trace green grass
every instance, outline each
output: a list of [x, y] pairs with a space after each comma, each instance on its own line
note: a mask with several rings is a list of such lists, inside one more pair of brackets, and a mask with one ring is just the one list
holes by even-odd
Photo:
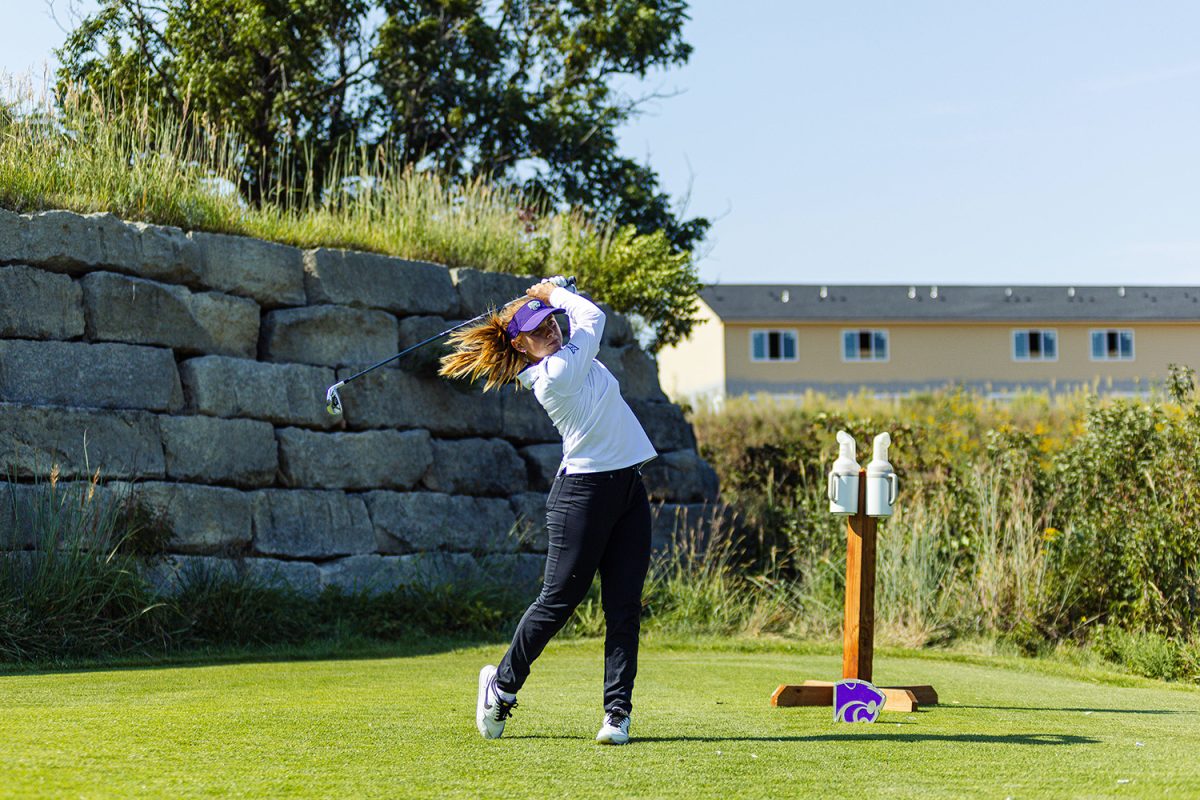
[[[874, 726], [834, 724], [829, 709], [773, 709], [767, 701], [777, 682], [836, 677], [841, 662], [834, 649], [718, 640], [701, 644], [651, 638], [645, 642], [634, 711], [635, 742], [626, 748], [602, 748], [591, 741], [600, 721], [601, 645], [595, 640], [555, 641], [537, 664], [504, 739], [488, 743], [477, 736], [472, 716], [477, 669], [503, 653], [503, 645], [457, 648], [432, 642], [392, 649], [393, 657], [238, 663], [0, 675], [0, 796], [447, 797], [998, 797], [1154, 797], [1200, 795], [1200, 690], [1059, 664], [1013, 659], [885, 651], [876, 658], [876, 680], [935, 684], [944, 704], [916, 714], [890, 714]], [[868, 774], [870, 790], [858, 784]]]

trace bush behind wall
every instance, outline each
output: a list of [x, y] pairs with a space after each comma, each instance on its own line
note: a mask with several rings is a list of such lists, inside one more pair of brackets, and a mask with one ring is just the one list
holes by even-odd
[[862, 442], [883, 429], [893, 432], [891, 459], [900, 477], [901, 498], [896, 515], [880, 526], [877, 602], [880, 636], [899, 643], [924, 644], [982, 635], [1011, 642], [1025, 652], [1040, 652], [1060, 642], [1086, 640], [1099, 623], [1136, 635], [1160, 635], [1186, 649], [1200, 639], [1200, 416], [1190, 368], [1174, 367], [1164, 392], [1151, 397], [1106, 400], [1084, 395], [1054, 399], [1032, 395], [1004, 405], [955, 389], [894, 402], [857, 398], [836, 402], [813, 396], [803, 403], [731, 402], [718, 412], [701, 408], [693, 415], [702, 454], [719, 472], [725, 501], [742, 510], [739, 539], [752, 572], [780, 564], [801, 584], [806, 627], [834, 636], [838, 630], [844, 567], [844, 522], [827, 513], [824, 476], [836, 453], [835, 431], [846, 428]]

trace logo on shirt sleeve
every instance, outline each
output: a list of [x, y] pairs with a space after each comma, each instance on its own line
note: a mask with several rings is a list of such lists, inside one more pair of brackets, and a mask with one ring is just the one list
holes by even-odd
[[573, 353], [579, 353], [579, 347], [575, 345], [570, 343], [563, 344], [563, 348]]

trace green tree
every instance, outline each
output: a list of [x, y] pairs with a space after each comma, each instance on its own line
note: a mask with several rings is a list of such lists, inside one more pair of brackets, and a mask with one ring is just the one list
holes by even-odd
[[[107, 94], [177, 111], [184, 110], [235, 135], [244, 147], [244, 194], [257, 202], [272, 188], [295, 189], [296, 178], [321, 186], [333, 150], [354, 132], [361, 119], [349, 106], [350, 92], [368, 65], [357, 43], [368, 4], [365, 0], [173, 0], [153, 5], [137, 0], [104, 0], [99, 12], [83, 20], [60, 49], [60, 83], [76, 82]], [[312, 172], [287, 170], [287, 153], [305, 153]]]
[[232, 131], [245, 146], [243, 194], [256, 203], [269, 191], [320, 193], [339, 148], [352, 144], [394, 153], [403, 166], [432, 167], [461, 178], [482, 176], [523, 187], [534, 202], [585, 209], [601, 222], [634, 226], [641, 234], [662, 231], [676, 251], [690, 251], [704, 236], [710, 223], [702, 218], [685, 219], [661, 189], [655, 171], [619, 154], [617, 130], [638, 112], [639, 99], [624, 96], [614, 85], [686, 62], [692, 49], [681, 37], [688, 10], [684, 0], [159, 0], [104, 0], [98, 12], [84, 19], [59, 51], [61, 81], [192, 113]]

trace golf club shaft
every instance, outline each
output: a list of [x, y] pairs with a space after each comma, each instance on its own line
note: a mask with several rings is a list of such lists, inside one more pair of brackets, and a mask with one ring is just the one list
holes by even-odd
[[359, 372], [339, 382], [335, 386], [340, 387], [356, 379], [405, 355], [458, 329], [469, 325], [489, 315], [492, 312], [486, 312], [471, 319], [451, 327], [407, 348], [402, 351]]

